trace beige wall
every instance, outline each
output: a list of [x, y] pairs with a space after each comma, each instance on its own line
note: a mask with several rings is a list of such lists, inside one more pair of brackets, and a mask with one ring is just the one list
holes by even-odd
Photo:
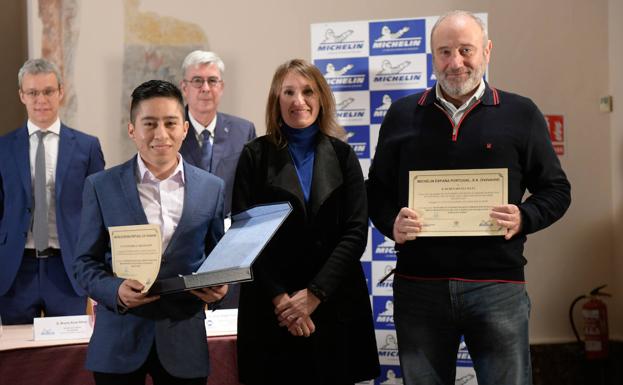
[[[623, 240], [615, 242], [612, 221], [623, 222], [623, 170], [610, 164], [621, 164], [621, 132], [621, 115], [599, 113], [598, 98], [610, 92], [621, 94], [620, 75], [617, 90], [609, 84], [609, 64], [622, 68], [620, 44], [608, 43], [609, 33], [622, 38], [620, 23], [613, 15], [623, 15], [619, 0], [586, 0], [462, 1], [389, 0], [385, 1], [354, 0], [305, 2], [288, 0], [225, 2], [194, 0], [179, 2], [152, 0], [142, 2], [143, 9], [193, 22], [201, 26], [208, 38], [209, 48], [219, 53], [227, 64], [225, 95], [220, 109], [253, 120], [260, 131], [264, 130], [263, 113], [269, 82], [276, 66], [290, 57], [310, 57], [310, 23], [321, 22], [431, 16], [456, 8], [489, 13], [489, 31], [494, 45], [490, 70], [490, 81], [494, 86], [532, 97], [545, 113], [564, 115], [566, 128], [566, 153], [561, 159], [573, 186], [573, 204], [565, 218], [551, 228], [529, 237], [526, 253], [528, 289], [532, 299], [531, 338], [533, 343], [567, 341], [573, 338], [567, 319], [568, 305], [574, 297], [602, 283], [613, 283], [623, 279], [622, 259], [612, 257], [623, 249]], [[76, 59], [75, 83], [79, 101], [79, 128], [99, 136], [102, 141], [108, 165], [117, 164], [129, 156], [118, 144], [120, 140], [127, 140], [118, 122], [127, 111], [120, 107], [123, 33], [123, 8], [121, 0], [104, 2], [82, 2], [80, 39]], [[31, 12], [31, 54], [41, 51], [36, 15]], [[622, 340], [623, 326], [621, 311], [611, 311], [612, 333]], [[611, 309], [623, 307], [623, 288], [616, 289], [617, 298], [610, 301]], [[608, 51], [619, 58], [609, 62]]]
[[609, 56], [609, 74], [610, 78], [609, 89], [614, 101], [614, 110], [610, 116], [611, 148], [613, 211], [613, 241], [614, 247], [612, 257], [612, 277], [610, 281], [614, 284], [611, 290], [615, 297], [612, 302], [610, 320], [614, 326], [613, 331], [619, 340], [623, 339], [623, 240], [621, 234], [623, 226], [623, 75], [621, 71], [623, 67], [623, 24], [619, 18], [623, 13], [623, 1], [617, 0], [608, 0], [608, 22], [609, 32], [608, 36]]

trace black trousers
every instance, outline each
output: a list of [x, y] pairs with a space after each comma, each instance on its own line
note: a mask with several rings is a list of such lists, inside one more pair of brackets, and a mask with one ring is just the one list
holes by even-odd
[[128, 373], [111, 373], [93, 372], [96, 385], [144, 385], [148, 373], [151, 377], [154, 385], [206, 385], [207, 381], [207, 377], [195, 378], [181, 378], [170, 375], [163, 367], [158, 357], [155, 342], [152, 347], [149, 355], [145, 363], [136, 371]]

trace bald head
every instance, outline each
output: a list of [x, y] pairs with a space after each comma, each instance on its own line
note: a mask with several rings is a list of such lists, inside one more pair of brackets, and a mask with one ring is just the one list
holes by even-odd
[[454, 11], [441, 17], [434, 26], [431, 35], [431, 49], [433, 57], [433, 69], [444, 96], [448, 100], [458, 107], [464, 103], [474, 94], [481, 82], [488, 64], [492, 45], [488, 38], [481, 20], [472, 14], [462, 11]]
[[488, 35], [483, 21], [477, 16], [470, 12], [459, 10], [454, 10], [440, 16], [434, 25], [431, 31], [431, 47], [433, 47], [435, 35], [435, 33], [439, 27], [443, 24], [451, 26], [465, 26], [471, 24], [479, 29], [479, 30], [482, 35], [482, 45], [484, 50], [488, 43]]

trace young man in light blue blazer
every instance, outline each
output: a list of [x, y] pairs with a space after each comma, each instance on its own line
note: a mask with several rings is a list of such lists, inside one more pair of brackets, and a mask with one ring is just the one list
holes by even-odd
[[140, 293], [144, 286], [136, 280], [119, 278], [112, 272], [109, 226], [155, 224], [160, 227], [163, 241], [163, 253], [158, 279], [190, 274], [196, 271], [223, 234], [223, 182], [218, 178], [185, 162], [178, 151], [188, 130], [188, 123], [185, 119], [181, 93], [172, 83], [154, 80], [139, 85], [132, 94], [131, 115], [128, 132], [139, 153], [127, 162], [87, 178], [84, 191], [82, 222], [75, 266], [76, 280], [97, 303], [95, 329], [89, 345], [86, 366], [94, 372], [96, 384], [143, 384], [148, 372], [156, 384], [205, 384], [209, 371], [208, 347], [204, 323], [204, 305], [221, 299], [227, 291], [227, 286], [211, 287], [186, 293], [158, 296]]

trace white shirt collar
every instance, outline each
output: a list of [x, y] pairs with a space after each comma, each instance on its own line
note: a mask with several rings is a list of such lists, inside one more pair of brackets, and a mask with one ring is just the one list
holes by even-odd
[[[50, 126], [45, 131], [54, 133], [55, 134], [59, 136], [60, 136], [60, 129], [61, 125], [60, 120], [57, 116], [57, 118], [54, 123]], [[35, 124], [29, 119], [27, 122], [27, 127], [29, 136], [33, 135], [36, 132], [42, 130], [42, 129]]]
[[[151, 171], [147, 167], [140, 155], [141, 154], [137, 154], [138, 175], [137, 177], [139, 183], [150, 181], [155, 182], [160, 182], [161, 180], [155, 177]], [[177, 180], [180, 184], [185, 184], [185, 177], [183, 163], [183, 159], [180, 153], [177, 154], [178, 159], [178, 163], [175, 169], [171, 175], [164, 180], [172, 179]]]
[[204, 126], [200, 123], [194, 118], [189, 110], [188, 114], [190, 122], [194, 128], [195, 130], [195, 135], [200, 136], [204, 130], [208, 130], [208, 131], [213, 138], [214, 136], [215, 128], [218, 115], [217, 113], [214, 118], [207, 126]]
[[476, 91], [464, 104], [457, 108], [450, 102], [444, 98], [441, 87], [438, 81], [436, 84], [436, 93], [437, 99], [443, 103], [446, 108], [450, 108], [457, 111], [465, 108], [474, 102], [478, 100], [484, 95], [485, 87], [485, 83], [483, 79], [481, 79], [480, 83]]

